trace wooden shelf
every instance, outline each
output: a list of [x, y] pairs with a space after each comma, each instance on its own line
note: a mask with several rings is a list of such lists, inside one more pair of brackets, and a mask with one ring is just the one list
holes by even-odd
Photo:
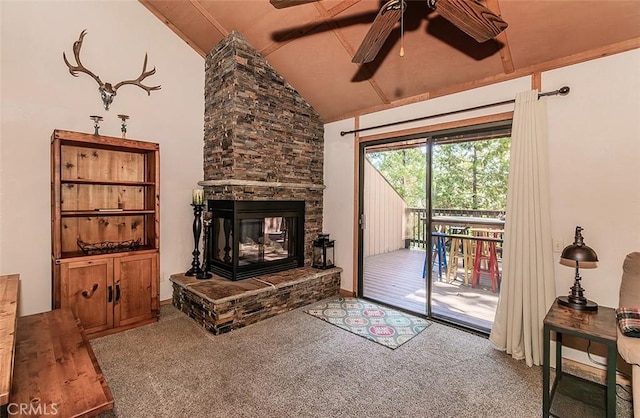
[[155, 182], [145, 181], [141, 182], [137, 181], [119, 181], [101, 180], [79, 179], [75, 179], [71, 180], [61, 180], [61, 184], [77, 184], [100, 185], [128, 186], [155, 186]]
[[131, 139], [122, 139], [118, 137], [113, 137], [61, 130], [55, 130], [52, 135], [52, 142], [55, 140], [61, 140], [68, 144], [85, 147], [120, 150], [126, 150], [130, 152], [143, 153], [150, 151], [159, 150], [159, 144]]
[[[150, 246], [140, 246], [135, 250], [129, 250], [118, 252], [113, 252], [107, 253], [90, 255], [93, 259], [95, 257], [99, 258], [112, 257], [115, 255], [136, 254], [143, 252], [148, 252], [155, 249]], [[61, 255], [61, 259], [65, 259], [65, 260], [73, 258], [80, 258], [87, 257], [87, 254], [83, 253], [83, 252], [79, 250], [75, 251], [63, 252]]]
[[62, 217], [76, 217], [87, 216], [91, 217], [100, 216], [119, 216], [140, 215], [155, 214], [155, 210], [124, 210], [120, 211], [116, 210], [111, 211], [107, 210], [106, 211], [90, 210], [80, 210], [78, 211], [62, 211], [61, 214]]
[[[89, 338], [104, 335], [155, 321], [159, 312], [159, 145], [149, 142], [56, 130], [52, 135], [51, 150], [51, 162], [52, 276], [52, 309], [71, 309], [81, 322]], [[83, 249], [105, 249], [102, 253], [84, 253], [78, 245], [79, 241], [96, 244]], [[127, 247], [126, 242], [139, 244], [134, 250]]]

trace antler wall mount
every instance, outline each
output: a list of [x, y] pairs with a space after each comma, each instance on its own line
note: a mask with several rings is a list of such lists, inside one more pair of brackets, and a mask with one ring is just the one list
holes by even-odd
[[80, 33], [79, 39], [73, 43], [73, 49], [76, 65], [71, 65], [63, 51], [63, 59], [68, 68], [71, 75], [77, 77], [79, 73], [85, 73], [94, 79], [99, 85], [98, 89], [100, 92], [103, 103], [105, 109], [108, 110], [117, 92], [117, 89], [124, 85], [134, 85], [139, 87], [146, 91], [149, 96], [151, 91], [161, 89], [161, 85], [155, 86], [146, 86], [142, 84], [142, 81], [156, 72], [155, 66], [152, 70], [146, 71], [148, 58], [146, 52], [141, 74], [138, 78], [131, 80], [125, 80], [115, 84], [102, 82], [99, 76], [90, 71], [81, 63], [80, 56], [80, 50], [82, 46], [83, 39], [86, 34], [86, 29]]

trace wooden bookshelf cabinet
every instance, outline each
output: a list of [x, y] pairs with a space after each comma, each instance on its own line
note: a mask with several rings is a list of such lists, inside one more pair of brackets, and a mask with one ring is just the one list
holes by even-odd
[[67, 131], [55, 130], [52, 136], [51, 149], [52, 165], [52, 308], [70, 308], [79, 320], [90, 338], [100, 336], [156, 321], [159, 311], [159, 146], [154, 143]]

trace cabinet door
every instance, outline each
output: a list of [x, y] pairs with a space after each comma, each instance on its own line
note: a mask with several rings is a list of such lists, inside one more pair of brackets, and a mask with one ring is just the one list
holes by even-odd
[[137, 322], [156, 317], [158, 312], [158, 253], [119, 257], [114, 259], [114, 285], [115, 289], [114, 310], [114, 323], [116, 327], [129, 325]]
[[109, 298], [113, 299], [112, 291], [113, 263], [111, 259], [101, 259], [75, 262], [60, 263], [61, 307], [71, 309], [74, 314], [80, 321], [87, 334], [102, 331], [113, 327], [113, 304]]

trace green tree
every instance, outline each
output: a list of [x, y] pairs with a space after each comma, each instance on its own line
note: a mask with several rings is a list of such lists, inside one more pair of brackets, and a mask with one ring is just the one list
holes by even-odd
[[433, 161], [433, 178], [432, 189], [434, 201], [433, 206], [439, 208], [454, 208], [488, 210], [505, 210], [508, 179], [510, 137], [495, 139], [447, 144], [434, 146]]
[[[510, 137], [437, 145], [433, 146], [432, 191], [434, 208], [492, 210], [505, 210], [508, 179]], [[410, 207], [424, 208], [426, 204], [426, 155], [425, 147], [410, 148], [377, 152], [366, 154], [369, 160], [404, 199]]]

